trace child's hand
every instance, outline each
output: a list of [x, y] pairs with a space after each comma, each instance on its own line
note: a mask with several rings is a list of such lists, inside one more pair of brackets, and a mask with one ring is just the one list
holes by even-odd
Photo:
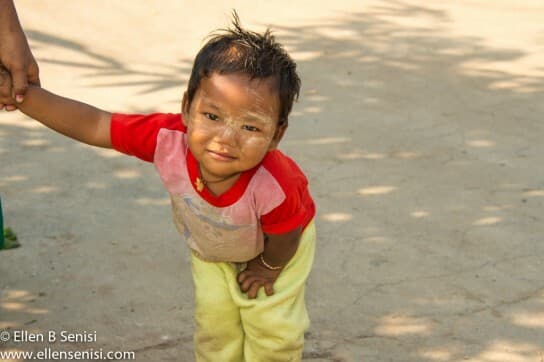
[[15, 105], [15, 100], [10, 96], [12, 87], [12, 80], [10, 75], [8, 71], [0, 64], [0, 110], [4, 109], [4, 106], [7, 111], [12, 111], [18, 108]]
[[240, 286], [241, 291], [247, 293], [248, 299], [255, 299], [260, 288], [264, 287], [266, 295], [270, 296], [274, 294], [273, 285], [283, 269], [271, 270], [262, 265], [259, 260], [259, 256], [255, 258], [247, 262], [247, 266], [245, 270], [239, 273], [237, 280]]

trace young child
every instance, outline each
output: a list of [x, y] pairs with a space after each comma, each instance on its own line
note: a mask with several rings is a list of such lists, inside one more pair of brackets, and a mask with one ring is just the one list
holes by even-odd
[[[195, 353], [198, 361], [301, 361], [305, 330], [309, 324], [304, 299], [304, 286], [312, 265], [315, 245], [314, 204], [307, 187], [307, 179], [295, 163], [276, 148], [287, 128], [288, 116], [299, 93], [300, 83], [294, 62], [268, 31], [263, 34], [243, 30], [235, 13], [232, 28], [214, 34], [196, 55], [187, 90], [182, 98], [182, 114], [158, 114], [142, 115], [110, 113], [79, 102], [58, 96], [36, 87], [31, 87], [19, 107], [22, 112], [62, 134], [88, 144], [115, 149], [154, 164], [170, 196], [175, 224], [192, 251], [192, 271], [195, 289], [196, 312]], [[7, 83], [9, 75], [4, 72], [1, 77]]]

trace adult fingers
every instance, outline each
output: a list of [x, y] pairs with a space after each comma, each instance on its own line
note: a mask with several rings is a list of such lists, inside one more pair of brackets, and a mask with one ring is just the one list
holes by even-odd
[[2, 67], [0, 65], [0, 110], [3, 109], [6, 104], [10, 104], [13, 103], [11, 96], [11, 79], [8, 72]]
[[41, 84], [39, 76], [39, 67], [33, 57], [32, 61], [28, 68], [27, 74], [29, 83], [34, 85], [41, 86]]
[[0, 65], [0, 103], [5, 103], [7, 100], [11, 98], [11, 79], [8, 72], [4, 67]]
[[11, 73], [13, 85], [12, 95], [15, 99], [19, 103], [23, 101], [24, 94], [28, 88], [28, 80], [26, 71], [21, 68], [17, 67], [12, 69], [11, 68]]

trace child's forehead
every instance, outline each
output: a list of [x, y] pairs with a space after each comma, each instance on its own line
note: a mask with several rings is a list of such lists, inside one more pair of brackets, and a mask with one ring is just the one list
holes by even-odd
[[223, 74], [218, 72], [213, 72], [206, 76], [202, 77], [200, 87], [205, 86], [207, 87], [212, 86], [217, 87], [236, 88], [259, 95], [270, 95], [275, 94], [276, 96], [279, 92], [276, 77], [271, 76], [264, 78], [252, 77], [248, 74], [242, 72], [228, 73]]
[[198, 92], [202, 102], [207, 105], [222, 110], [226, 110], [225, 108], [235, 107], [241, 111], [245, 112], [252, 116], [260, 115], [262, 117], [264, 113], [275, 115], [279, 112], [279, 94], [275, 87], [273, 78], [251, 78], [247, 75], [239, 73], [229, 74], [223, 74], [213, 73], [208, 77], [202, 78]]

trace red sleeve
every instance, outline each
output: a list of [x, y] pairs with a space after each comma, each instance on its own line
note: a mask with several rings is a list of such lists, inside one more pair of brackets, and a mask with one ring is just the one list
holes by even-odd
[[285, 195], [285, 200], [278, 206], [268, 213], [261, 216], [261, 224], [264, 233], [271, 234], [283, 234], [293, 230], [299, 226], [305, 228], [315, 215], [315, 205], [308, 189], [308, 183], [306, 177], [294, 162], [289, 158], [278, 152], [274, 157], [281, 159], [280, 166], [278, 166], [278, 162], [265, 162], [265, 167], [273, 174], [280, 185]]
[[147, 115], [127, 114], [122, 114], [116, 113], [112, 115], [111, 124], [111, 140], [113, 148], [123, 153], [137, 157], [145, 161], [153, 162], [157, 139], [158, 131], [164, 128], [178, 130], [185, 132], [186, 129], [182, 122], [181, 114], [166, 114], [156, 113]]

